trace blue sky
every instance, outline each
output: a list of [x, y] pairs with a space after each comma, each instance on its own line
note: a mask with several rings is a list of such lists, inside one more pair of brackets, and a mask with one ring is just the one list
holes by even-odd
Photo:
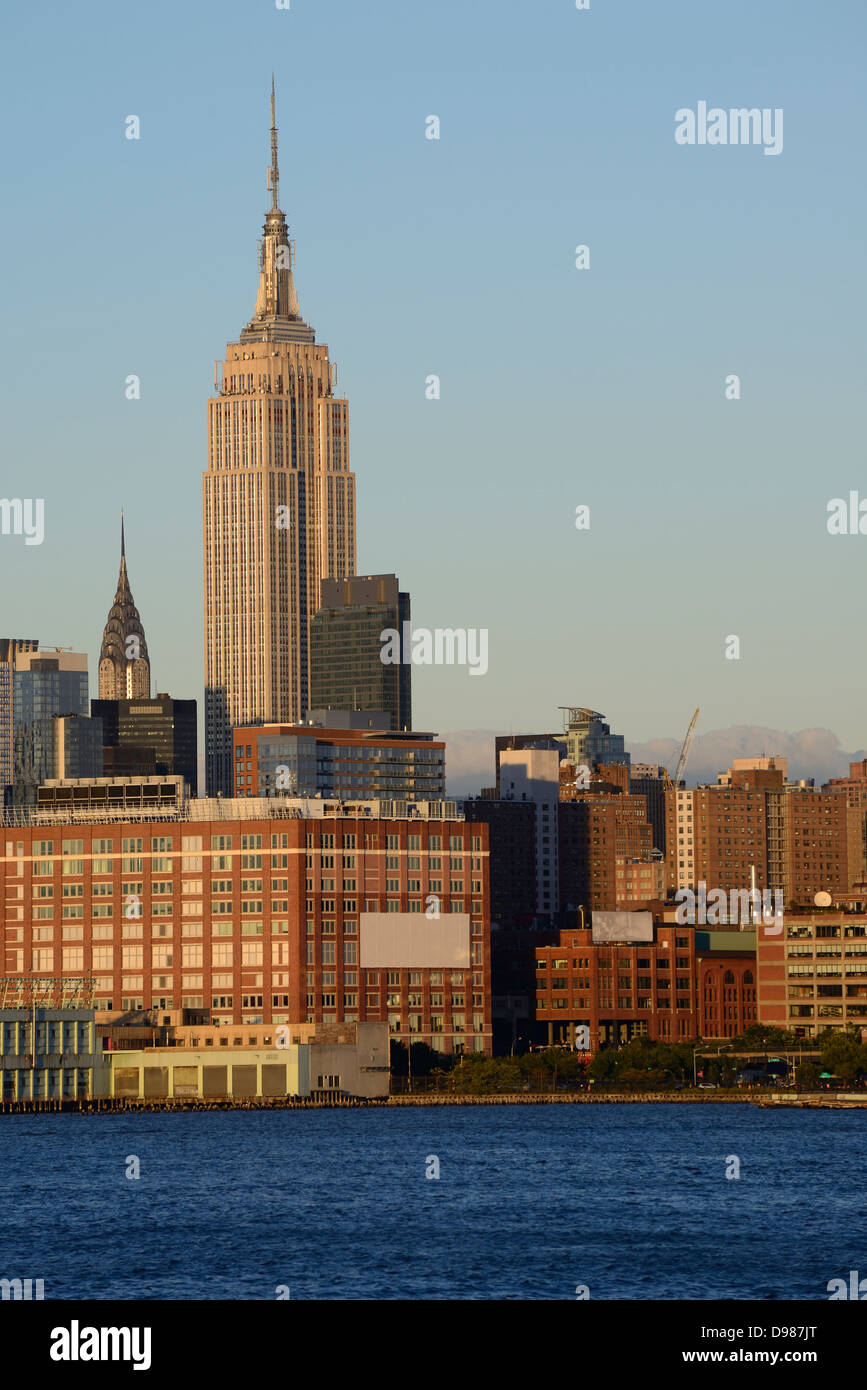
[[[830, 728], [849, 750], [865, 744], [862, 618], [867, 536], [829, 536], [827, 501], [867, 487], [863, 442], [866, 10], [860, 0], [592, 2], [492, 0], [294, 0], [287, 12], [266, 1], [131, 5], [17, 5], [6, 12], [0, 100], [4, 111], [3, 496], [45, 497], [45, 543], [0, 536], [1, 631], [89, 651], [92, 675], [117, 572], [119, 508], [126, 507], [129, 569], [159, 688], [202, 700], [201, 484], [213, 366], [252, 312], [268, 153], [268, 84], [276, 71], [282, 198], [297, 251], [296, 279], [302, 311], [329, 347], [350, 405], [351, 463], [357, 475], [359, 571], [395, 571], [411, 592], [415, 625], [488, 628], [489, 673], [415, 668], [415, 726], [444, 732], [556, 727], [559, 704], [591, 704], [634, 742], [681, 735], [697, 704], [705, 727]], [[681, 147], [674, 140], [676, 109], [708, 105], [784, 109], [784, 151], [775, 158], [754, 147]], [[141, 376], [141, 401], [124, 399], [127, 374]], [[724, 400], [727, 374], [741, 376], [741, 400]], [[574, 529], [577, 504], [591, 506], [590, 531]], [[126, 115], [141, 117], [141, 140], [124, 139]], [[575, 270], [576, 244], [591, 246], [590, 270]], [[441, 400], [425, 399], [427, 374], [441, 376]], [[427, 115], [440, 116], [441, 140], [423, 138]], [[727, 635], [741, 637], [741, 659], [724, 659]]]

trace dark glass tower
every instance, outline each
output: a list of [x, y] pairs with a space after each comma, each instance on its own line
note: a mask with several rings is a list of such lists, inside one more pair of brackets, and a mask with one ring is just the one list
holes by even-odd
[[20, 806], [35, 805], [37, 788], [41, 782], [56, 775], [57, 739], [57, 716], [87, 716], [88, 677], [85, 655], [59, 650], [55, 653], [19, 653], [12, 683], [13, 745], [12, 788], [5, 791], [6, 799]]
[[169, 694], [160, 694], [152, 698], [109, 700], [91, 700], [91, 716], [103, 720], [105, 776], [146, 776], [178, 774], [185, 778], [194, 796], [197, 789], [197, 726], [196, 701], [173, 699]]
[[[399, 580], [392, 574], [322, 581], [321, 604], [310, 625], [310, 709], [383, 711], [388, 714], [392, 731], [412, 729], [410, 643], [405, 651], [403, 637], [410, 632], [410, 595], [399, 590]], [[386, 665], [381, 658], [384, 646], [382, 633], [388, 629], [398, 632], [401, 661]]]

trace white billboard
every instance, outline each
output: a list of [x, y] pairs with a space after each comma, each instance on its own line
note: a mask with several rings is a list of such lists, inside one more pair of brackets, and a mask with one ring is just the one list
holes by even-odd
[[651, 911], [593, 911], [591, 915], [592, 942], [653, 942], [653, 919]]
[[433, 918], [414, 913], [362, 913], [360, 917], [360, 967], [370, 969], [452, 969], [468, 968], [470, 964], [470, 915], [461, 913], [449, 913]]

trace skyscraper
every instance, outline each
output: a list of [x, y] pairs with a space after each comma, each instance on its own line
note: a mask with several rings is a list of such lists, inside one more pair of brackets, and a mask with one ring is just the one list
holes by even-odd
[[[4, 798], [17, 806], [35, 805], [37, 788], [44, 778], [56, 776], [58, 739], [57, 716], [71, 715], [86, 720], [88, 709], [87, 655], [59, 648], [51, 651], [17, 650], [12, 678], [12, 711], [13, 731], [12, 782], [4, 790]], [[101, 725], [96, 733], [101, 742]]]
[[106, 776], [126, 777], [182, 774], [194, 796], [197, 790], [197, 718], [196, 701], [176, 699], [165, 692], [150, 698], [139, 697], [127, 700], [91, 700], [91, 714], [100, 721], [104, 731], [104, 770]]
[[301, 317], [292, 271], [294, 256], [280, 199], [273, 84], [271, 98], [271, 206], [266, 214], [259, 254], [259, 286], [253, 315], [237, 342], [229, 344], [208, 417], [208, 466], [203, 483], [207, 787], [209, 794], [232, 793], [232, 727], [268, 722], [299, 722], [308, 708], [309, 620], [319, 606], [321, 579], [351, 576], [355, 569], [355, 485], [348, 461], [348, 401], [335, 397], [336, 373], [325, 345], [316, 343], [314, 331]]
[[116, 592], [104, 629], [98, 668], [99, 698], [105, 700], [116, 700], [142, 697], [146, 699], [150, 696], [150, 666], [143, 626], [130, 589], [125, 556], [124, 524], [121, 520], [121, 553], [119, 574]]
[[[389, 716], [391, 730], [411, 730], [411, 662], [404, 648], [404, 635], [411, 620], [409, 593], [399, 591], [399, 581], [393, 574], [361, 577], [354, 576], [343, 581], [323, 580], [320, 609], [311, 618], [309, 695], [311, 710], [385, 711]], [[390, 629], [397, 633], [402, 661], [384, 665], [381, 658], [383, 650], [382, 631]]]

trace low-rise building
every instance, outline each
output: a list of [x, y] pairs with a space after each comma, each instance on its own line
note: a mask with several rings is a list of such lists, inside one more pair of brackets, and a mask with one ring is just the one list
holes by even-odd
[[0, 982], [0, 1100], [74, 1100], [98, 1094], [102, 1058], [95, 1036], [93, 1008], [88, 1006], [91, 994], [84, 981], [49, 980], [34, 982], [24, 976]]
[[389, 1035], [386, 1023], [342, 1024], [329, 1028], [298, 1025], [249, 1031], [208, 1026], [179, 1030], [169, 1045], [109, 1051], [108, 1089], [103, 1093], [117, 1099], [248, 1099], [323, 1094], [370, 1098], [387, 1097], [389, 1086]]
[[756, 944], [756, 933], [751, 931], [696, 930], [697, 993], [699, 1004], [699, 1036], [707, 1040], [738, 1036], [758, 1021]]
[[559, 945], [537, 947], [536, 1020], [547, 1024], [548, 1042], [576, 1046], [582, 1026], [588, 1030], [589, 1051], [595, 1052], [602, 1046], [623, 1044], [640, 1035], [655, 1041], [676, 1042], [695, 1038], [698, 1024], [694, 928], [653, 922], [651, 913], [594, 912], [592, 926], [561, 929]]
[[639, 1035], [661, 1043], [734, 1037], [758, 1020], [756, 932], [700, 931], [691, 926], [660, 920], [658, 912], [594, 912], [592, 927], [561, 930], [559, 946], [537, 947], [536, 1020], [547, 1024], [548, 1042], [576, 1045], [582, 1024], [589, 1030], [589, 1052], [608, 1045], [620, 1045]]

